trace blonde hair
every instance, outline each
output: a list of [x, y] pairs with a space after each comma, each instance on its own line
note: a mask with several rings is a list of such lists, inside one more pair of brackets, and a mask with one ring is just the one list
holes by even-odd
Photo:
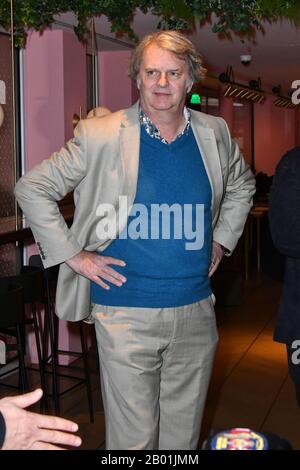
[[154, 43], [159, 47], [173, 53], [187, 62], [189, 69], [190, 78], [192, 82], [196, 82], [204, 78], [207, 70], [202, 65], [202, 58], [197, 52], [191, 41], [178, 31], [167, 30], [148, 34], [144, 38], [135, 49], [132, 54], [129, 64], [129, 76], [134, 80], [136, 80], [139, 73], [144, 51], [149, 46]]

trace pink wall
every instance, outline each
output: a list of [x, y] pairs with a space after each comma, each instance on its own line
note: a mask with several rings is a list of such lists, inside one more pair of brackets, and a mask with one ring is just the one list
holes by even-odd
[[26, 169], [46, 158], [54, 151], [58, 150], [72, 135], [72, 117], [75, 112], [79, 115], [79, 106], [83, 106], [83, 115], [86, 115], [86, 61], [85, 50], [73, 33], [59, 30], [50, 31], [46, 30], [42, 36], [35, 32], [30, 35], [24, 54], [24, 90], [25, 112], [25, 137]]
[[26, 170], [30, 169], [33, 165], [48, 157], [51, 153], [59, 148], [64, 141], [64, 96], [63, 75], [61, 71], [63, 67], [62, 40], [63, 31], [47, 31], [41, 36], [37, 33], [32, 33], [28, 40], [27, 46], [24, 52], [24, 90], [25, 112], [25, 146]]
[[[73, 135], [72, 118], [74, 113], [79, 114], [79, 107], [82, 106], [83, 117], [86, 115], [86, 58], [85, 49], [73, 33], [59, 30], [45, 31], [43, 35], [32, 33], [29, 38], [24, 54], [24, 93], [25, 127], [25, 170], [29, 170], [33, 165], [48, 157], [53, 152], [58, 150]], [[73, 332], [79, 327], [60, 321], [60, 349], [79, 350], [79, 336]], [[28, 338], [31, 346], [31, 361], [36, 362], [37, 358], [32, 334]], [[37, 252], [35, 244], [27, 246], [27, 257]], [[61, 363], [67, 363], [70, 359], [66, 356], [62, 358]]]
[[99, 53], [99, 78], [100, 100], [100, 105], [108, 107], [111, 111], [115, 111], [121, 109], [129, 107], [137, 99], [137, 94], [131, 80], [128, 76], [128, 61], [132, 51], [103, 51]]
[[220, 115], [226, 122], [230, 131], [231, 133], [233, 129], [233, 103], [232, 99], [227, 98], [222, 95], [222, 93], [220, 93], [219, 104], [219, 113]]
[[255, 164], [257, 172], [263, 171], [269, 175], [273, 175], [278, 162], [284, 153], [296, 145], [296, 111], [292, 109], [281, 108], [273, 105], [274, 96], [268, 96], [262, 105], [256, 104], [254, 112], [255, 120]]
[[86, 64], [86, 54], [84, 46], [79, 42], [75, 34], [68, 32], [69, 33], [64, 32], [63, 37], [63, 66], [64, 88], [64, 109], [65, 141], [71, 138], [73, 134], [73, 127], [72, 122], [73, 114], [76, 113], [79, 115], [80, 105], [82, 109], [82, 117], [86, 117], [87, 101], [87, 87]]
[[[290, 109], [280, 108], [273, 105], [274, 96], [267, 93], [267, 97], [263, 104], [254, 104], [254, 111], [255, 141], [255, 166], [257, 172], [263, 171], [269, 175], [273, 175], [277, 164], [283, 154], [296, 145], [300, 145], [300, 108], [296, 109]], [[220, 114], [227, 122], [230, 130], [233, 131], [233, 124], [235, 120], [233, 101], [231, 98], [225, 98], [220, 91]], [[248, 84], [248, 80], [254, 77], [234, 76], [236, 82]], [[210, 72], [217, 76], [224, 71], [210, 68]], [[249, 119], [245, 116], [243, 126]]]
[[[255, 163], [256, 172], [263, 172], [269, 175], [273, 175], [277, 164], [283, 154], [296, 145], [300, 145], [300, 110], [280, 108], [273, 105], [274, 96], [268, 95], [264, 103], [254, 105]], [[233, 132], [234, 112], [233, 99], [220, 96], [220, 115], [226, 120], [231, 132]], [[244, 118], [243, 127], [250, 118]], [[250, 158], [246, 155], [247, 162]]]

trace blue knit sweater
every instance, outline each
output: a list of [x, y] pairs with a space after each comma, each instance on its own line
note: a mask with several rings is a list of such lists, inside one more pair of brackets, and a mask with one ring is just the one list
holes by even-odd
[[211, 256], [211, 188], [199, 150], [191, 128], [188, 132], [170, 144], [166, 144], [149, 136], [141, 126], [140, 157], [137, 190], [134, 205], [128, 219], [127, 226], [119, 237], [101, 254], [118, 258], [127, 262], [125, 267], [111, 266], [127, 277], [127, 281], [120, 288], [111, 284], [108, 292], [92, 282], [91, 298], [94, 303], [112, 306], [161, 307], [172, 307], [190, 304], [207, 297], [211, 292], [208, 270]]

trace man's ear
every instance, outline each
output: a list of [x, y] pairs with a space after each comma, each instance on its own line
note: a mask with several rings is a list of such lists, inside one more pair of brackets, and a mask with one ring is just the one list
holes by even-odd
[[140, 87], [140, 79], [137, 75], [136, 81], [136, 85], [139, 91]]

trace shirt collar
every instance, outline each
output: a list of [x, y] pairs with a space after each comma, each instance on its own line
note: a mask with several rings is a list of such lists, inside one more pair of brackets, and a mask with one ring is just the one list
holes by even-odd
[[[161, 136], [160, 132], [152, 121], [144, 112], [140, 106], [139, 115], [140, 124], [145, 128], [145, 129], [148, 135], [153, 138], [159, 139], [162, 143], [167, 144], [169, 144], [169, 142]], [[187, 133], [190, 127], [191, 121], [191, 114], [188, 108], [184, 107], [183, 113], [186, 123], [186, 124], [183, 130], [174, 138], [172, 142], [173, 142]]]

